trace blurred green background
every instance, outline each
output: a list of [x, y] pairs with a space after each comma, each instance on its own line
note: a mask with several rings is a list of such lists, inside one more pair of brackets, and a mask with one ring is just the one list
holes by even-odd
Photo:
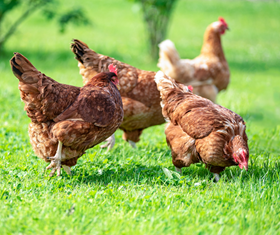
[[[280, 6], [279, 2], [271, 1], [212, 1], [208, 0], [195, 2], [193, 1], [179, 0], [175, 7], [170, 23], [167, 37], [174, 42], [182, 58], [192, 58], [199, 55], [205, 29], [210, 23], [217, 20], [219, 16], [223, 16], [229, 24], [230, 30], [222, 39], [223, 46], [231, 71], [231, 82], [227, 91], [219, 95], [218, 102], [238, 113], [245, 118], [249, 126], [258, 131], [268, 128], [274, 128], [279, 124], [280, 110], [280, 100], [279, 63], [280, 59], [279, 32], [279, 14]], [[80, 4], [91, 23], [87, 26], [76, 26], [72, 24], [67, 25], [65, 34], [60, 34], [56, 21], [47, 21], [41, 10], [37, 11], [24, 21], [15, 33], [5, 45], [5, 52], [0, 55], [1, 81], [7, 87], [16, 88], [17, 80], [11, 75], [8, 61], [12, 56], [12, 52], [19, 52], [25, 55], [37, 68], [51, 77], [61, 82], [77, 85], [82, 85], [77, 66], [69, 47], [72, 38], [76, 38], [86, 42], [91, 49], [142, 69], [157, 71], [156, 61], [151, 58], [147, 39], [148, 35], [142, 17], [140, 4], [125, 0], [109, 1], [69, 1], [65, 4], [61, 4], [58, 6], [70, 10]], [[11, 12], [8, 16], [7, 22], [12, 22], [23, 9], [19, 8]]]

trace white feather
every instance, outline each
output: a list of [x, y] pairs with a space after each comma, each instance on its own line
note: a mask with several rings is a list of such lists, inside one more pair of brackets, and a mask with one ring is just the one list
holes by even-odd
[[245, 131], [245, 125], [241, 122], [238, 123], [239, 127], [239, 132], [240, 136], [244, 136], [243, 135]]
[[174, 44], [171, 40], [167, 39], [168, 40], [165, 40], [158, 45], [161, 50], [165, 51], [169, 49], [170, 48], [175, 49], [175, 45]]
[[228, 132], [225, 130], [219, 130], [215, 132], [220, 133], [222, 133], [226, 135], [228, 135]]

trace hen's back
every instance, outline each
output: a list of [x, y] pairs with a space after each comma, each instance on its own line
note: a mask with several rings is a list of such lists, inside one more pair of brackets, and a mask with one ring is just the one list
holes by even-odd
[[13, 57], [10, 62], [14, 74], [19, 80], [19, 87], [21, 98], [25, 104], [25, 109], [32, 122], [39, 123], [46, 122], [52, 120], [64, 111], [67, 107], [73, 103], [80, 92], [80, 88], [73, 86], [59, 83], [44, 74], [40, 72], [33, 66], [29, 60], [19, 53], [15, 53]]

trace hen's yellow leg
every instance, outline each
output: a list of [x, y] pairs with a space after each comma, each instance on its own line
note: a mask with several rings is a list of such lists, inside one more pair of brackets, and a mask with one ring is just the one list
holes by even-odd
[[49, 176], [52, 177], [57, 170], [57, 176], [60, 176], [61, 174], [61, 164], [62, 146], [62, 142], [59, 141], [57, 151], [55, 155], [56, 156], [50, 157], [48, 158], [51, 159], [51, 163], [50, 164], [46, 169], [50, 169], [53, 168]]

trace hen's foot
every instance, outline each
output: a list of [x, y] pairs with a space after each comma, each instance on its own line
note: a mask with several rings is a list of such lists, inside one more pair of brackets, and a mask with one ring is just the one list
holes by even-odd
[[214, 181], [217, 182], [221, 179], [220, 178], [219, 174], [215, 173], [213, 173], [214, 177], [215, 177]]
[[100, 146], [100, 148], [106, 148], [107, 146], [107, 151], [111, 150], [114, 146], [115, 142], [115, 138], [114, 134], [112, 135], [105, 140], [104, 142], [108, 142], [105, 144]]
[[57, 170], [57, 176], [60, 176], [61, 174], [61, 154], [62, 146], [62, 142], [59, 141], [57, 151], [55, 155], [56, 156], [50, 157], [49, 158], [51, 161], [50, 165], [46, 168], [47, 170], [53, 168], [49, 176], [52, 177], [55, 173]]
[[137, 148], [136, 143], [130, 140], [128, 140], [129, 144], [134, 148]]
[[177, 172], [181, 175], [182, 175], [182, 171], [181, 168], [179, 168], [175, 167], [176, 172]]
[[71, 168], [69, 166], [63, 165], [62, 166], [63, 168], [67, 174], [71, 176]]

